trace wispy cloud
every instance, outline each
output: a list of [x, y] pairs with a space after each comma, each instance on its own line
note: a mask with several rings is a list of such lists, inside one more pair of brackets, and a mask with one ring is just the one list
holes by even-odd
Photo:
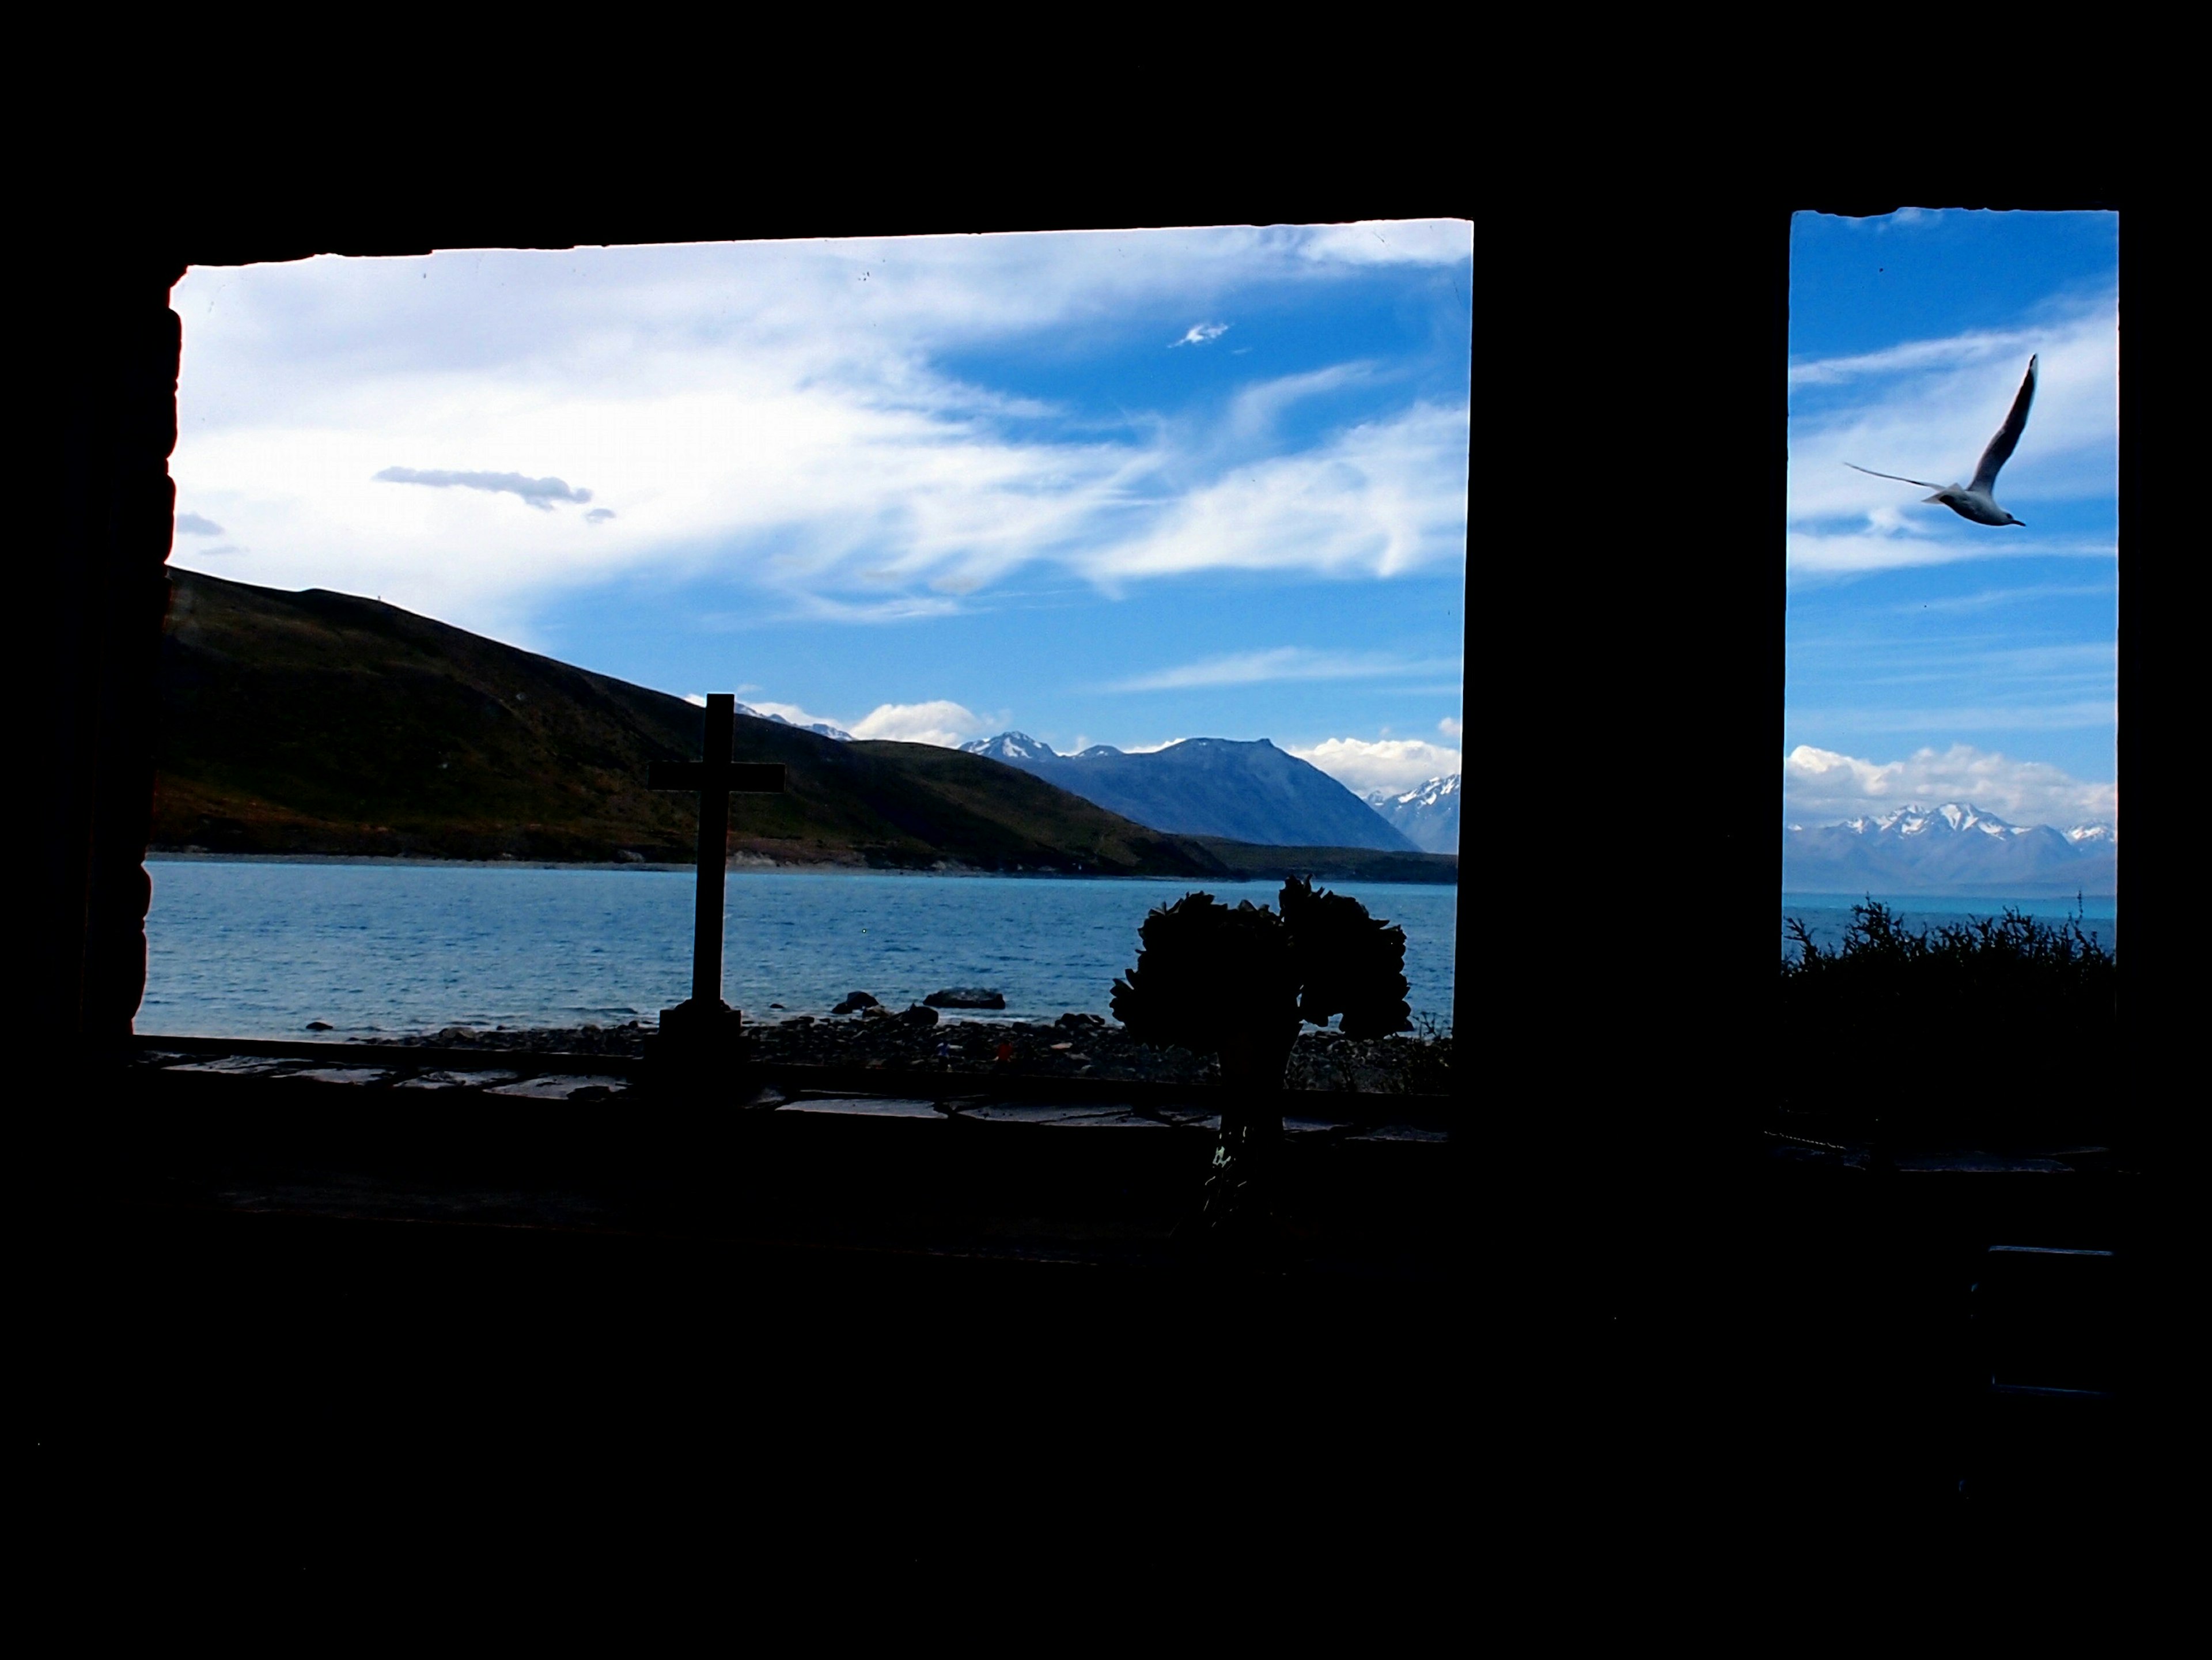
[[1169, 502], [1140, 531], [1073, 554], [1071, 562], [1102, 585], [1204, 569], [1291, 570], [1385, 578], [1465, 558], [1467, 539], [1467, 460], [1469, 410], [1420, 404], [1401, 415], [1357, 425], [1310, 450], [1234, 465]]
[[846, 601], [809, 593], [791, 595], [791, 609], [781, 620], [802, 619], [853, 623], [885, 623], [908, 622], [958, 614], [963, 607], [954, 599], [903, 595], [871, 602]]
[[1231, 325], [1225, 323], [1202, 322], [1191, 326], [1184, 335], [1170, 343], [1170, 349], [1186, 346], [1206, 344], [1226, 333]]
[[1460, 665], [1449, 660], [1407, 658], [1385, 653], [1352, 653], [1285, 647], [1261, 651], [1224, 654], [1126, 678], [1104, 688], [1113, 691], [1136, 692], [1250, 684], [1274, 682], [1390, 678], [1457, 671]]
[[375, 482], [418, 484], [436, 488], [459, 488], [514, 495], [532, 507], [550, 512], [555, 501], [583, 503], [592, 499], [589, 489], [572, 489], [559, 477], [532, 478], [518, 473], [440, 470], [419, 470], [391, 465], [373, 475]]
[[1877, 351], [1792, 363], [1786, 560], [1793, 581], [1978, 558], [2051, 554], [2110, 557], [2111, 538], [1976, 526], [1920, 500], [1914, 486], [1860, 474], [1845, 463], [1942, 483], [1966, 479], [2008, 408], [2031, 354], [2042, 358], [2036, 401], [2025, 438], [2001, 479], [2001, 498], [2034, 526], [2033, 504], [2078, 502], [2111, 497], [2117, 483], [2117, 296], [2111, 289], [2060, 300], [2019, 327], [1910, 342]]
[[2057, 557], [2111, 561], [2118, 556], [2118, 544], [2103, 538], [2021, 537], [2017, 531], [2005, 539], [1965, 536], [1898, 524], [1896, 510], [1879, 508], [1869, 514], [1867, 528], [1835, 533], [1789, 532], [1785, 537], [1785, 556], [1792, 579], [1810, 581], [1901, 569], [2001, 558]]
[[2041, 584], [2017, 587], [1985, 590], [1968, 594], [1936, 597], [1893, 605], [1888, 609], [1901, 615], [1926, 612], [1947, 613], [1987, 611], [2017, 605], [2033, 604], [2048, 599], [2105, 597], [2117, 599], [2116, 590], [2109, 584]]
[[224, 533], [222, 527], [218, 524], [197, 514], [181, 511], [175, 517], [175, 528], [179, 533], [198, 536], [217, 536]]
[[1966, 689], [1983, 710], [2008, 707], [2027, 711], [2061, 700], [2107, 703], [2117, 693], [2118, 648], [2115, 640], [2024, 642], [1956, 631], [1937, 640], [1922, 636], [1883, 640], [1860, 630], [1844, 629], [1832, 635], [1801, 636], [1790, 647], [1796, 675], [1788, 706], [1794, 714], [1815, 706], [1806, 702], [1808, 689], [1847, 699], [1853, 708], [1863, 710], [1899, 690], [1917, 688]]

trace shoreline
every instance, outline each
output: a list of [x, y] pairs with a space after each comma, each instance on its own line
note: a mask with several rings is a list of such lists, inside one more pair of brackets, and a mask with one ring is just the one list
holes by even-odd
[[[1189, 876], [1048, 870], [987, 870], [966, 866], [911, 866], [789, 862], [738, 855], [725, 863], [726, 875], [806, 875], [979, 879], [1036, 879], [1226, 886], [1242, 885], [1280, 885], [1273, 875]], [[475, 868], [507, 870], [564, 870], [694, 874], [694, 862], [559, 860], [507, 858], [476, 860], [416, 855], [231, 853], [149, 848], [144, 863], [195, 863]], [[1412, 887], [1457, 888], [1456, 881], [1422, 881], [1374, 875], [1337, 877], [1316, 873], [1316, 880]]]
[[[1218, 1084], [1219, 1068], [1212, 1057], [1139, 1043], [1117, 1025], [1098, 1016], [1069, 1012], [1053, 1022], [939, 1018], [934, 1010], [920, 1006], [900, 1013], [877, 1009], [860, 1015], [744, 1023], [757, 1061], [988, 1081], [995, 1077], [1181, 1085]], [[1351, 1038], [1334, 1030], [1308, 1028], [1295, 1041], [1285, 1074], [1286, 1091], [1438, 1096], [1451, 1094], [1453, 1043], [1450, 1036], [1404, 1033], [1384, 1038]], [[433, 1032], [343, 1040], [365, 1051], [428, 1048], [475, 1052], [642, 1059], [658, 1025], [633, 1021], [611, 1026], [493, 1029], [449, 1027]]]
[[2053, 888], [2046, 892], [1993, 888], [1984, 891], [1945, 889], [1873, 891], [1860, 890], [1847, 894], [1833, 891], [1784, 891], [1780, 896], [1784, 906], [1822, 904], [1825, 909], [1845, 909], [1864, 903], [1869, 898], [1887, 905], [1926, 909], [1942, 901], [1962, 906], [1978, 903], [2016, 902], [2040, 904], [2068, 903], [2077, 899], [2086, 905], [2117, 907], [2118, 893], [2089, 894], [2081, 889], [2070, 895]]

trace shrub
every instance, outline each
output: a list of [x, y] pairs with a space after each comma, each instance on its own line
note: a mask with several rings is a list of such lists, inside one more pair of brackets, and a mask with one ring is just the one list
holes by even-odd
[[1280, 891], [1280, 913], [1244, 901], [1232, 909], [1200, 891], [1151, 912], [1141, 927], [1139, 961], [1112, 988], [1113, 1013], [1139, 1040], [1208, 1053], [1239, 1042], [1286, 1054], [1302, 1022], [1322, 1025], [1340, 1012], [1344, 1031], [1353, 1037], [1377, 1037], [1409, 1029], [1403, 930], [1373, 918], [1355, 898], [1313, 890], [1305, 879], [1294, 878]]
[[2098, 938], [2084, 932], [2078, 915], [2061, 923], [2045, 922], [2008, 907], [2002, 919], [1979, 918], [1911, 933], [1886, 905], [1871, 898], [1852, 908], [1852, 921], [1838, 947], [1823, 950], [1798, 918], [1787, 924], [1800, 954], [1782, 965], [1785, 986], [1802, 994], [1984, 1001], [2014, 1007], [2025, 1000], [2087, 1010], [2107, 1004], [2117, 989], [2117, 959]]
[[1407, 982], [1402, 972], [1406, 942], [1403, 930], [1370, 916], [1362, 903], [1346, 896], [1314, 891], [1305, 879], [1293, 879], [1282, 888], [1279, 901], [1300, 984], [1298, 1013], [1304, 1022], [1325, 1026], [1332, 1016], [1342, 1013], [1341, 1030], [1351, 1037], [1382, 1037], [1411, 1029]]
[[1889, 908], [1870, 897], [1851, 909], [1852, 921], [1838, 946], [1822, 948], [1798, 918], [1787, 924], [1800, 954], [1782, 965], [1787, 1095], [1806, 1104], [1856, 1106], [1887, 1119], [1962, 1130], [2050, 1119], [2054, 1107], [2077, 1118], [2110, 1098], [2118, 976], [2115, 955], [2075, 916], [2052, 923], [2008, 909], [2001, 917], [1910, 930]]

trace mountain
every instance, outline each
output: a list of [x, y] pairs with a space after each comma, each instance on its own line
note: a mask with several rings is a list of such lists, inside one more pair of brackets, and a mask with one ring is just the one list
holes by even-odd
[[[1010, 764], [1021, 765], [1035, 761], [1048, 762], [1069, 757], [1060, 757], [1049, 745], [1019, 732], [1006, 732], [988, 739], [973, 740], [959, 746], [963, 752], [980, 755]], [[1118, 754], [1121, 752], [1104, 745], [1097, 745], [1081, 752], [1086, 755], [1103, 753]]]
[[1066, 757], [1026, 733], [1010, 732], [963, 745], [963, 750], [1031, 774], [1126, 818], [1158, 830], [1277, 847], [1328, 847], [1412, 852], [1416, 845], [1337, 781], [1265, 740], [1245, 741], [1192, 738], [1154, 751], [1127, 753], [1102, 744]]
[[801, 725], [775, 713], [764, 713], [738, 702], [735, 707], [736, 711], [742, 714], [814, 733], [840, 742], [855, 741], [850, 733], [829, 723], [815, 722]]
[[[681, 699], [520, 651], [371, 599], [319, 590], [289, 593], [173, 569], [155, 712], [159, 758], [152, 845], [167, 849], [553, 860], [690, 861], [696, 842], [696, 798], [644, 788], [648, 763], [699, 755], [705, 711]], [[789, 862], [918, 868], [949, 862], [976, 868], [1227, 878], [1235, 869], [1188, 839], [1161, 835], [1025, 774], [940, 747], [841, 740], [771, 720], [738, 716], [737, 755], [787, 765], [788, 793], [732, 800], [732, 850]]]
[[2117, 892], [2117, 831], [2108, 824], [2081, 824], [2069, 829], [2014, 824], [1967, 804], [1947, 803], [1932, 810], [1915, 806], [1823, 826], [1787, 825], [1784, 836], [1784, 891], [1834, 893], [1921, 891], [2025, 897]]
[[1437, 853], [1457, 853], [1459, 845], [1461, 776], [1455, 774], [1432, 778], [1410, 790], [1395, 794], [1387, 791], [1372, 791], [1362, 798], [1379, 814], [1420, 848]]

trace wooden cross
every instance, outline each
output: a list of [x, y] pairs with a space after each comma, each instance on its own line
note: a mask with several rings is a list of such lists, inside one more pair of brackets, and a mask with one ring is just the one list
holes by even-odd
[[700, 797], [692, 1002], [701, 1011], [721, 1006], [725, 870], [731, 793], [782, 793], [786, 787], [786, 767], [781, 763], [741, 763], [730, 761], [734, 730], [734, 694], [711, 694], [707, 700], [704, 757], [701, 762], [651, 762], [648, 788], [699, 792]]

